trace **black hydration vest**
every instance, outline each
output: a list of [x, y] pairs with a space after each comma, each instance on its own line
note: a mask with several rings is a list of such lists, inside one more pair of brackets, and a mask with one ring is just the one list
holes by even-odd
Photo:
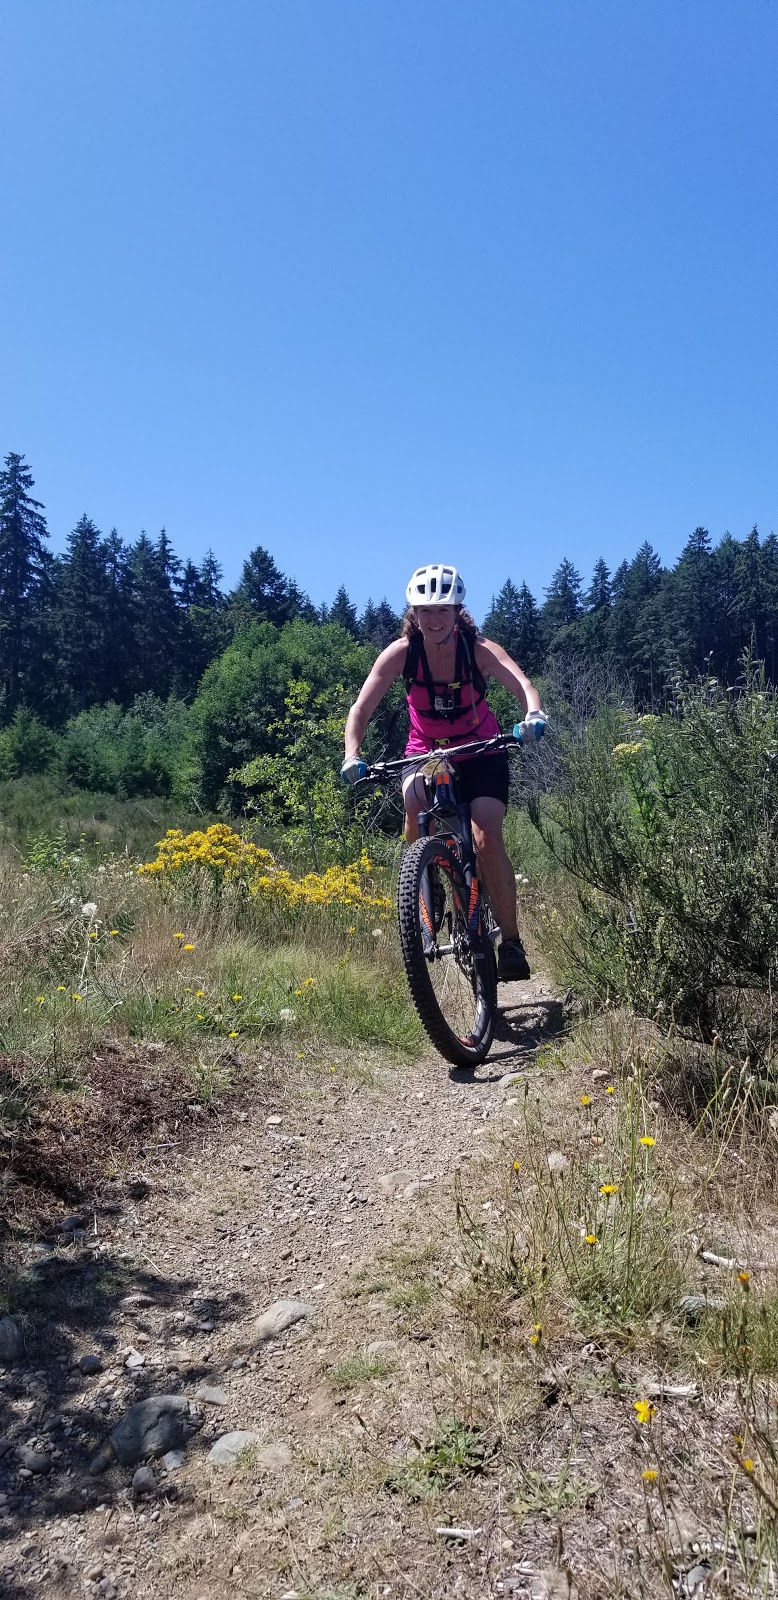
[[472, 686], [474, 707], [478, 707], [486, 697], [487, 684], [475, 661], [475, 632], [469, 633], [458, 626], [454, 674], [454, 681], [436, 686], [432, 676], [420, 631], [412, 634], [409, 640], [403, 672], [406, 693], [419, 682], [418, 671], [421, 664], [422, 680], [428, 696], [430, 708], [420, 712], [423, 717], [435, 720], [455, 721], [469, 710], [468, 703], [462, 704], [462, 690]]

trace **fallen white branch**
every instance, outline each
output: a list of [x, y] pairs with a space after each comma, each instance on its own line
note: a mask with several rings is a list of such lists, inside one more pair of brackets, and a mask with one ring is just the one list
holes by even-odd
[[436, 1534], [439, 1536], [452, 1539], [468, 1541], [472, 1539], [482, 1532], [483, 1528], [447, 1527], [445, 1526], [436, 1528]]
[[646, 1384], [644, 1391], [646, 1398], [682, 1399], [695, 1399], [699, 1397], [698, 1386], [694, 1383], [686, 1385], [667, 1385], [661, 1382]]

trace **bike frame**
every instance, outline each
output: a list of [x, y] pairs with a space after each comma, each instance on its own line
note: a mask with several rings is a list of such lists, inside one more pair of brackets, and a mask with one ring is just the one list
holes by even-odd
[[[453, 843], [460, 859], [468, 895], [467, 928], [471, 948], [477, 948], [481, 920], [482, 894], [477, 873], [477, 859], [473, 842], [470, 806], [465, 802], [454, 802], [448, 771], [444, 768], [440, 774], [431, 774], [435, 786], [435, 796], [431, 806], [416, 817], [420, 838], [428, 838], [434, 834]], [[366, 778], [358, 781], [365, 783], [381, 781], [381, 777], [415, 764], [422, 767], [438, 756], [444, 761], [465, 753], [472, 756], [494, 750], [520, 746], [522, 741], [512, 735], [500, 734], [489, 739], [449, 748], [434, 749], [417, 757], [405, 757], [399, 760], [372, 765]], [[451, 946], [436, 947], [436, 955], [450, 954]], [[457, 825], [453, 825], [451, 820], [456, 815]]]

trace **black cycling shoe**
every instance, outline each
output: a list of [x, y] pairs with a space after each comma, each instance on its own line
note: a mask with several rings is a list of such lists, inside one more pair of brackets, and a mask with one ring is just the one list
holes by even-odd
[[498, 982], [509, 982], [529, 979], [531, 975], [527, 956], [520, 938], [501, 939], [498, 955]]

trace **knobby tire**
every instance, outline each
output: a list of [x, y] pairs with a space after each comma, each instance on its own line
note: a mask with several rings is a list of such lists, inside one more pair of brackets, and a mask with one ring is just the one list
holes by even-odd
[[[405, 968], [412, 999], [424, 1029], [435, 1048], [448, 1061], [461, 1068], [474, 1067], [484, 1060], [492, 1043], [497, 1003], [496, 967], [493, 946], [482, 930], [472, 950], [467, 939], [468, 890], [456, 850], [435, 837], [418, 840], [404, 852], [398, 884], [398, 921]], [[434, 869], [443, 885], [453, 927], [441, 930], [439, 943], [449, 945], [455, 932], [459, 952], [430, 960], [425, 953], [423, 893]], [[450, 997], [446, 989], [449, 975], [451, 979]]]

